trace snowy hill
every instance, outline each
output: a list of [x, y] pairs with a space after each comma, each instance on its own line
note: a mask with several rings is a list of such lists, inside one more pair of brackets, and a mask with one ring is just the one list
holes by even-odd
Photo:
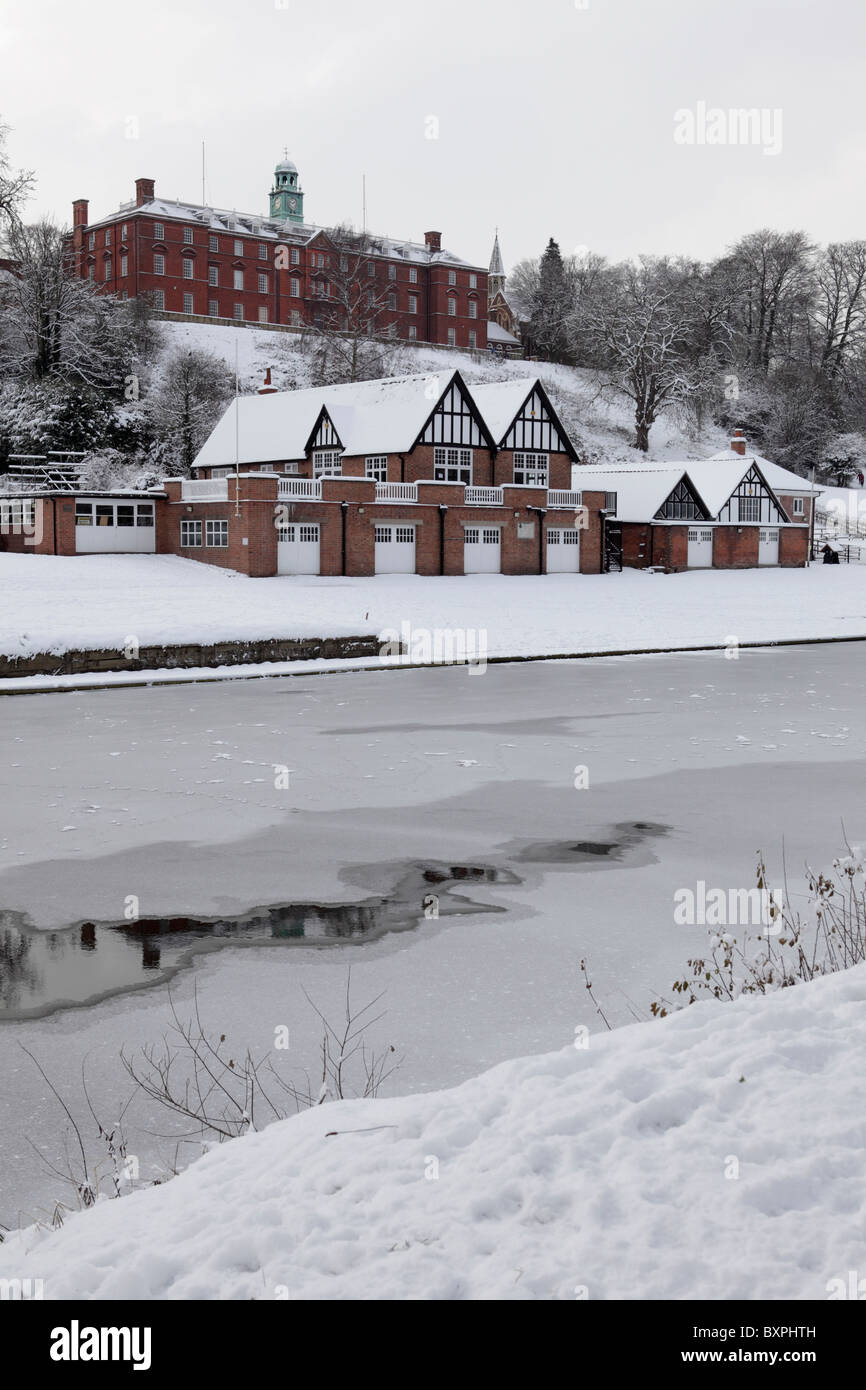
[[[541, 377], [585, 463], [633, 462], [642, 458], [659, 459], [705, 457], [728, 446], [728, 433], [709, 424], [702, 433], [691, 432], [683, 421], [670, 414], [663, 415], [651, 431], [649, 456], [640, 455], [630, 447], [633, 436], [633, 412], [627, 401], [602, 400], [589, 372], [548, 363], [482, 358], [458, 351], [397, 344], [386, 349], [389, 375], [445, 372], [458, 368], [469, 383], [489, 382], [535, 375]], [[270, 366], [277, 389], [286, 390], [311, 386], [309, 356], [303, 351], [301, 336], [268, 330], [171, 321], [162, 325], [168, 351], [196, 347], [223, 359], [233, 372], [237, 366], [242, 392], [254, 390], [262, 383], [265, 370]]]
[[325, 1105], [214, 1150], [170, 1182], [74, 1215], [57, 1234], [31, 1228], [0, 1245], [0, 1277], [45, 1279], [45, 1298], [178, 1299], [825, 1299], [863, 1265], [864, 1120], [858, 1059], [866, 1046], [866, 966], [764, 997], [745, 996], [732, 1004], [698, 1004], [671, 1017], [588, 1037], [588, 1046], [508, 1062], [452, 1090], [393, 1099]]

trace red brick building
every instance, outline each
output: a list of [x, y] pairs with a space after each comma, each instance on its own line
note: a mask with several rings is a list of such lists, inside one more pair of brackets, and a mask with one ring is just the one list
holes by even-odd
[[287, 159], [277, 164], [267, 218], [157, 197], [154, 179], [137, 178], [134, 199], [110, 215], [91, 222], [87, 199], [74, 201], [71, 251], [76, 273], [122, 299], [147, 297], [159, 313], [237, 323], [355, 328], [366, 325], [373, 335], [484, 351], [487, 347], [488, 271], [464, 261], [442, 247], [441, 232], [427, 232], [424, 245], [361, 233], [335, 233], [303, 222], [303, 194], [296, 166]]
[[651, 463], [603, 468], [579, 467], [573, 472], [574, 485], [604, 489], [609, 495], [605, 531], [607, 568], [660, 568], [666, 571], [707, 568], [803, 567], [810, 555], [814, 501], [809, 481], [759, 456], [749, 454], [742, 434], [738, 430], [729, 450], [705, 460], [682, 463]]

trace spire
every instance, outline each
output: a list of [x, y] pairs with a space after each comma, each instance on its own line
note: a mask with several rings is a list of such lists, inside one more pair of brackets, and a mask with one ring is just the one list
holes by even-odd
[[506, 277], [497, 228], [496, 230], [495, 241], [490, 263], [489, 273], [491, 277], [495, 277], [504, 282]]

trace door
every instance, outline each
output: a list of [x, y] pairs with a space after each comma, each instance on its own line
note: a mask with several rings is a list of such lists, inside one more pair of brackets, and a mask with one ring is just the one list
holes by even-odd
[[713, 559], [713, 529], [689, 528], [688, 533], [688, 565], [690, 569], [712, 567]]
[[320, 527], [318, 523], [290, 523], [278, 529], [278, 575], [320, 575]]
[[758, 561], [759, 565], [779, 565], [779, 528], [772, 529], [761, 529], [759, 535], [759, 556]]
[[375, 574], [414, 574], [416, 570], [416, 530], [414, 525], [390, 524], [376, 524], [375, 529]]
[[501, 529], [497, 527], [467, 527], [465, 531], [464, 554], [464, 574], [483, 573], [501, 573]]
[[580, 531], [576, 528], [553, 528], [547, 530], [547, 573], [578, 573], [580, 566]]

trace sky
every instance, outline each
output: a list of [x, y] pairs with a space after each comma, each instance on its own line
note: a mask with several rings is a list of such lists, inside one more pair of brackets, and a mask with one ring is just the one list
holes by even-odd
[[[92, 222], [133, 197], [136, 176], [155, 178], [157, 195], [202, 201], [202, 141], [206, 150], [206, 202], [266, 216], [274, 166], [286, 147], [300, 169], [308, 222], [362, 222], [362, 179], [366, 176], [369, 229], [419, 241], [429, 229], [442, 230], [446, 247], [473, 263], [487, 264], [498, 225], [507, 266], [540, 253], [551, 236], [569, 253], [587, 248], [615, 259], [668, 252], [709, 259], [758, 226], [806, 230], [818, 243], [866, 236], [866, 103], [862, 100], [866, 7], [860, 0], [411, 0], [150, 0], [144, 8], [94, 0], [0, 0], [0, 119], [11, 127], [7, 151], [14, 165], [35, 169], [39, 182], [28, 213], [69, 223], [73, 198], [89, 198]], [[728, 111], [758, 110], [761, 123], [743, 133]]]

